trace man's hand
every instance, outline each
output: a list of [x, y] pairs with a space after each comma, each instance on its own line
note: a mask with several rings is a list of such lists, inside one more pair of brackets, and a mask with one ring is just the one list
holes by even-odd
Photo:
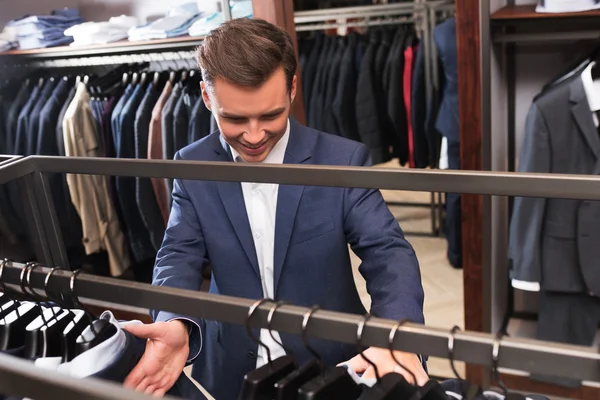
[[[400, 373], [410, 384], [415, 384], [413, 377], [410, 373], [396, 363], [391, 355], [389, 350], [380, 348], [372, 347], [364, 351], [364, 355], [377, 366], [380, 377], [393, 372]], [[394, 351], [396, 358], [403, 366], [407, 368], [413, 373], [417, 380], [416, 384], [423, 386], [430, 379], [422, 367], [420, 359], [416, 354]], [[361, 374], [365, 378], [376, 378], [375, 369], [359, 354], [347, 362], [348, 366], [353, 369], [356, 373]]]
[[125, 329], [136, 337], [148, 339], [144, 355], [136, 366], [127, 377], [124, 383], [125, 387], [159, 397], [163, 396], [174, 384], [184, 369], [189, 353], [189, 335], [183, 322], [175, 320], [168, 322], [161, 322], [150, 324], [125, 326]]

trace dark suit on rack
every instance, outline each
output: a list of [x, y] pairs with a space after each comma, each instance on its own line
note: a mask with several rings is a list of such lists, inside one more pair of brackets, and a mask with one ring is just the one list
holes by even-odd
[[[165, 224], [157, 201], [155, 195], [150, 178], [146, 178], [136, 177], [136, 201], [139, 208], [142, 219], [148, 231], [151, 243], [157, 251], [160, 247], [165, 229]], [[157, 89], [151, 82], [137, 111], [135, 122], [135, 157], [139, 159], [147, 159], [148, 149], [148, 140], [152, 110], [160, 94]]]
[[[274, 250], [274, 274], [275, 298], [300, 306], [320, 305], [324, 309], [356, 314], [365, 312], [354, 282], [347, 243], [362, 260], [361, 270], [372, 299], [372, 314], [382, 317], [423, 322], [423, 293], [416, 256], [378, 190], [284, 185], [279, 185]], [[174, 180], [173, 205], [163, 245], [157, 256], [153, 284], [199, 291], [202, 281], [202, 268], [210, 261], [213, 271], [210, 293], [260, 299], [263, 293], [259, 268], [240, 183], [190, 180]], [[246, 334], [244, 327], [208, 320], [193, 319], [202, 329], [202, 350], [195, 361], [192, 376], [217, 399], [233, 399], [237, 397], [244, 374], [256, 367], [257, 344]], [[284, 164], [350, 165], [370, 166], [369, 150], [362, 144], [307, 128], [292, 120]], [[184, 160], [233, 161], [219, 132], [215, 133], [181, 150], [175, 158]], [[335, 365], [356, 355], [356, 346], [311, 339], [311, 345], [321, 355], [325, 365]], [[284, 346], [292, 351], [301, 365], [312, 357], [298, 336], [281, 333]], [[193, 326], [190, 338], [190, 356], [195, 357], [200, 349], [200, 335]], [[181, 316], [168, 312], [152, 311], [155, 321], [164, 321]]]
[[[448, 160], [450, 169], [460, 169], [460, 143], [458, 105], [458, 76], [456, 30], [456, 19], [452, 17], [438, 25], [434, 31], [434, 39], [438, 54], [440, 64], [443, 72], [442, 79], [440, 106], [434, 129], [430, 124], [426, 124], [427, 135], [431, 141], [436, 134], [433, 129], [438, 131], [448, 139]], [[446, 197], [446, 217], [445, 232], [448, 243], [448, 257], [451, 264], [455, 266], [462, 266], [462, 227], [461, 198], [459, 193], [448, 193]]]
[[[588, 346], [592, 345], [600, 320], [600, 270], [597, 263], [600, 258], [600, 202], [596, 201], [516, 197], [511, 218], [509, 254], [511, 268], [510, 277], [515, 280], [540, 283], [541, 292], [537, 339], [555, 341]], [[525, 172], [600, 175], [600, 140], [592, 111], [598, 110], [597, 100], [594, 109], [588, 101], [581, 75], [567, 82], [548, 90], [534, 101], [527, 117], [525, 137], [519, 160], [519, 172]], [[539, 379], [568, 386], [579, 386], [579, 381], [535, 377]]]
[[356, 119], [355, 104], [354, 98], [356, 97], [358, 72], [354, 61], [356, 52], [358, 37], [356, 33], [351, 33], [348, 38], [348, 42], [343, 53], [339, 73], [339, 78], [336, 93], [332, 106], [332, 111], [335, 117], [342, 136], [359, 142], [360, 138], [358, 132]]
[[[127, 229], [127, 235], [135, 261], [138, 263], [154, 258], [155, 254], [155, 250], [151, 243], [149, 235], [140, 213], [136, 200], [136, 181], [134, 177], [124, 177], [118, 176], [116, 179], [116, 184], [119, 201]], [[118, 129], [115, 143], [118, 158], [135, 158], [135, 119], [137, 110], [144, 96], [144, 89], [140, 84], [134, 88], [132, 93], [123, 107], [120, 116], [120, 123], [117, 124]]]
[[385, 134], [386, 121], [380, 117], [383, 113], [387, 114], [384, 109], [379, 107], [381, 101], [376, 98], [381, 95], [381, 85], [377, 83], [379, 78], [375, 75], [376, 67], [376, 56], [379, 45], [380, 37], [376, 30], [371, 37], [362, 60], [358, 81], [357, 95], [355, 100], [356, 110], [357, 124], [361, 141], [370, 149], [372, 159], [374, 164], [379, 164], [389, 161], [391, 157], [389, 150], [389, 144]]
[[314, 46], [313, 46], [306, 62], [306, 67], [302, 70], [302, 85], [305, 109], [306, 117], [307, 122], [311, 120], [310, 114], [312, 98], [312, 91], [315, 77], [317, 72], [319, 57], [324, 44], [325, 39], [323, 34], [318, 33], [316, 37]]
[[40, 116], [42, 109], [46, 104], [50, 98], [57, 84], [55, 77], [46, 81], [35, 104], [32, 108], [29, 115], [27, 147], [26, 148], [26, 155], [35, 155], [37, 151], [40, 120]]

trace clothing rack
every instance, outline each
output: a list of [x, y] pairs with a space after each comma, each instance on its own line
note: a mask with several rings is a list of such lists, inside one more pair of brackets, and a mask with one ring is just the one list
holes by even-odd
[[[366, 347], [388, 348], [497, 368], [505, 368], [534, 373], [596, 381], [600, 381], [600, 354], [591, 348], [531, 340], [498, 337], [488, 334], [460, 331], [453, 334], [447, 330], [409, 323], [398, 326], [394, 341], [390, 346], [389, 337], [396, 325], [395, 321], [372, 317], [364, 327], [361, 344]], [[248, 313], [255, 300], [150, 285], [84, 274], [78, 274], [74, 285], [75, 296], [150, 309], [159, 309], [185, 315], [240, 325], [248, 324], [254, 328], [269, 328], [267, 318], [274, 304], [269, 301], [258, 308], [249, 322]], [[363, 316], [323, 310], [313, 312], [305, 333], [302, 326], [306, 315], [312, 309], [291, 305], [283, 305], [273, 314], [270, 329], [297, 335], [306, 334], [311, 337], [353, 344], [357, 344], [357, 327], [364, 320]], [[38, 267], [30, 269], [29, 287], [43, 294], [46, 288], [54, 293], [69, 293], [73, 272], [62, 270], [55, 271], [48, 280], [49, 268]], [[1, 280], [6, 284], [20, 286], [23, 265], [15, 262], [5, 261]], [[2, 385], [2, 389], [14, 390], [20, 387], [18, 380]], [[0, 363], [0, 370], [5, 369], [11, 370], [7, 363]], [[453, 338], [454, 344], [450, 355], [449, 343]], [[23, 364], [15, 364], [17, 370]], [[494, 351], [499, 356], [493, 357]]]
[[[30, 231], [34, 236], [36, 257], [47, 266], [60, 266], [68, 269], [69, 265], [59, 223], [50, 193], [48, 175], [52, 173], [67, 173], [158, 178], [169, 178], [240, 182], [275, 183], [280, 184], [418, 191], [463, 193], [505, 196], [545, 197], [575, 199], [600, 200], [600, 177], [594, 176], [546, 174], [500, 173], [480, 171], [451, 171], [407, 169], [387, 169], [379, 168], [305, 165], [272, 165], [190, 161], [32, 156], [15, 158], [0, 166], [0, 185], [16, 179], [23, 183], [23, 201], [32, 216], [27, 222]], [[484, 308], [484, 313], [491, 312]]]
[[[425, 76], [428, 104], [433, 104], [428, 100], [431, 93], [435, 96], [434, 107], [438, 108], [437, 93], [439, 86], [439, 82], [436, 51], [433, 42], [433, 33], [439, 14], [445, 14], [453, 12], [455, 8], [454, 1], [448, 0], [420, 2], [415, 1], [394, 4], [323, 9], [298, 12], [294, 13], [294, 20], [297, 32], [357, 27], [361, 28], [405, 24], [414, 24], [416, 29], [422, 36], [425, 54]], [[431, 192], [429, 203], [413, 202], [403, 202], [385, 201], [388, 206], [430, 208], [431, 229], [429, 232], [405, 232], [411, 236], [443, 236], [444, 204], [444, 194]]]

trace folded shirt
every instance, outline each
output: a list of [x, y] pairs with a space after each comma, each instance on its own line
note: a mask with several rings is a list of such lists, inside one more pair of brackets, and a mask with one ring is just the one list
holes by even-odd
[[138, 27], [131, 28], [128, 32], [129, 41], [139, 41], [157, 39], [162, 39], [184, 35], [188, 33], [190, 27], [201, 15], [196, 3], [188, 3], [177, 7], [171, 8], [165, 17], [161, 18]]
[[62, 37], [55, 39], [47, 40], [42, 38], [42, 39], [32, 36], [25, 37], [19, 38], [18, 43], [19, 49], [26, 50], [44, 48], [66, 45], [72, 42], [73, 38], [69, 37], [63, 35]]
[[64, 35], [73, 37], [73, 41], [72, 46], [76, 46], [96, 44], [105, 44], [128, 38], [128, 30], [137, 25], [137, 18], [130, 16], [122, 15], [117, 17], [113, 17], [104, 22], [87, 22], [70, 27], [64, 31]]
[[[225, 20], [222, 12], [218, 12], [198, 19], [189, 29], [189, 36], [205, 36], [212, 30], [223, 24]], [[230, 1], [231, 7], [232, 18], [252, 18], [253, 14], [252, 1], [243, 0], [245, 1]]]

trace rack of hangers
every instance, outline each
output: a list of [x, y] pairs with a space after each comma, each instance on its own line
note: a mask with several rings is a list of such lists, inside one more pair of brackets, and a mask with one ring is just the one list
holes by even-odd
[[[458, 360], [491, 367], [495, 374], [500, 367], [534, 373], [596, 381], [600, 380], [600, 354], [590, 348], [461, 331], [455, 328], [449, 331], [401, 321], [397, 322], [368, 315], [362, 316], [322, 310], [317, 307], [307, 308], [275, 302], [269, 299], [253, 300], [123, 281], [53, 268], [49, 269], [35, 263], [21, 264], [5, 259], [0, 262], [0, 280], [2, 309], [18, 307], [32, 311], [50, 299], [60, 315], [78, 310], [82, 327], [92, 323], [97, 329], [86, 340], [102, 343], [102, 320], [91, 314], [84, 305], [89, 299], [149, 309], [158, 309], [205, 319], [246, 326], [249, 331], [253, 328], [262, 328], [291, 334], [355, 344], [358, 352], [370, 346], [445, 358], [453, 364]], [[69, 399], [90, 391], [84, 398], [107, 399], [127, 393], [111, 385], [106, 385], [107, 390], [104, 394], [99, 391], [101, 384], [92, 380], [88, 389], [86, 385], [67, 385], [65, 380], [44, 377], [31, 365], [19, 359], [14, 362], [0, 362], [0, 387], [3, 391], [40, 400], [55, 398]], [[0, 329], [0, 338], [15, 334], [24, 323], [17, 318], [10, 321], [0, 319], [0, 328], [11, 324], [12, 329]], [[389, 389], [395, 385], [387, 386], [392, 378], [380, 377], [373, 387], [377, 390]], [[25, 313], [31, 318], [45, 310], [41, 309]], [[272, 371], [277, 367], [268, 363], [262, 371]], [[10, 356], [0, 354], [0, 361], [10, 361]], [[18, 335], [13, 338], [15, 342], [28, 340]], [[397, 374], [395, 384], [401, 385], [401, 378]], [[47, 333], [41, 340], [49, 340], [51, 334]], [[509, 390], [499, 381], [506, 395]], [[44, 389], [39, 391], [38, 380]], [[3, 349], [8, 341], [2, 341]], [[469, 387], [468, 382], [460, 381]]]
[[[425, 71], [425, 86], [427, 101], [436, 110], [438, 109], [437, 92], [439, 88], [439, 81], [437, 63], [437, 57], [433, 40], [433, 30], [438, 22], [453, 14], [455, 8], [454, 1], [448, 0], [423, 2], [414, 1], [391, 4], [323, 9], [295, 12], [294, 19], [297, 32], [305, 32], [337, 29], [342, 35], [350, 28], [366, 29], [376, 27], [385, 27], [397, 25], [411, 25], [423, 44]], [[387, 201], [388, 206], [430, 208], [431, 230], [426, 232], [406, 232], [414, 236], [442, 236], [444, 230], [443, 226], [444, 214], [444, 197], [442, 193], [431, 193], [429, 203], [413, 202], [399, 202]], [[306, 103], [313, 100], [307, 98], [307, 90], [303, 90]], [[431, 167], [437, 167], [437, 161], [432, 159], [430, 163]], [[439, 154], [440, 143], [436, 147]], [[430, 95], [435, 98], [430, 100]]]

